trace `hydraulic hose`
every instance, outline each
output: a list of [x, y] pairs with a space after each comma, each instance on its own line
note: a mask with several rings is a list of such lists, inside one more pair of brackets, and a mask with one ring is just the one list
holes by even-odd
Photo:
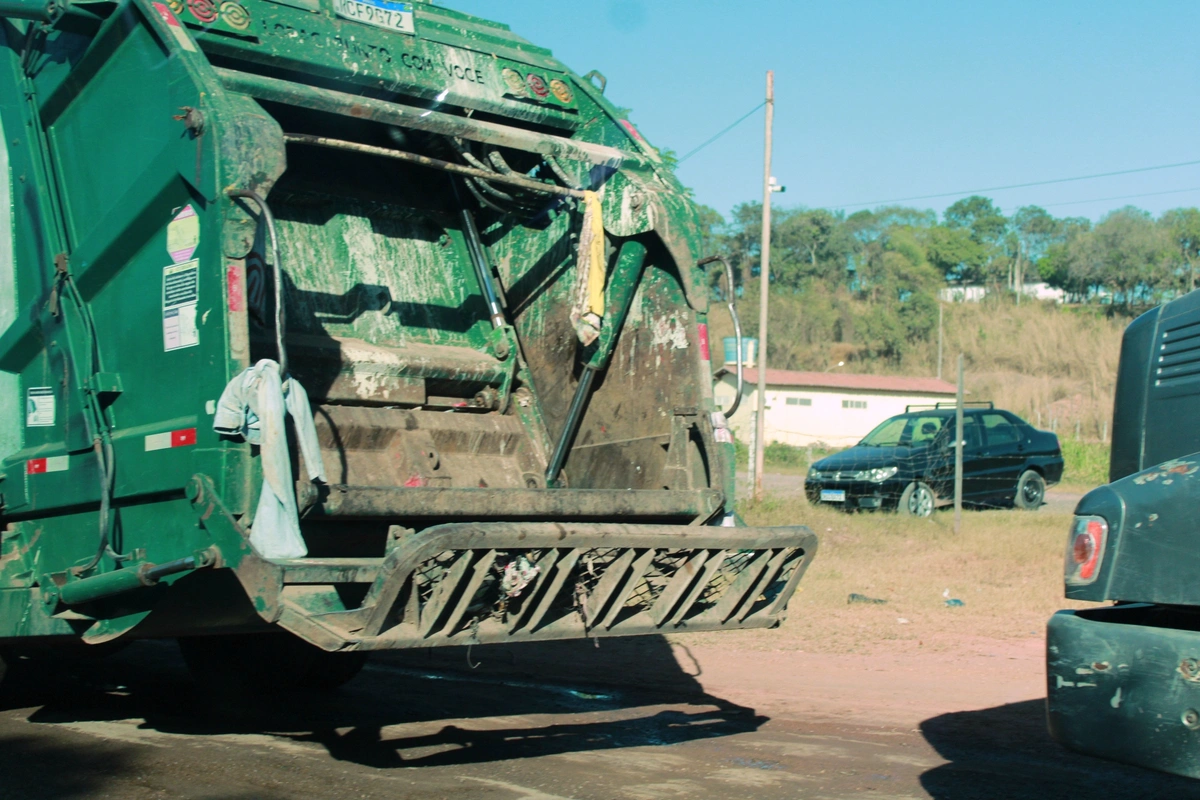
[[610, 311], [598, 338], [595, 349], [584, 366], [565, 419], [563, 428], [547, 468], [546, 477], [547, 487], [555, 486], [582, 417], [596, 373], [607, 367], [619, 333], [623, 327], [645, 263], [646, 247], [639, 242], [631, 240], [622, 244], [613, 273], [609, 281], [606, 306]]
[[277, 358], [281, 377], [286, 377], [288, 371], [287, 356], [285, 345], [285, 332], [286, 316], [284, 306], [281, 258], [274, 217], [265, 199], [253, 190], [232, 190], [227, 193], [230, 198], [241, 198], [250, 200], [258, 206], [262, 218], [266, 225], [272, 249], [275, 307], [275, 328], [277, 344]]
[[729, 409], [722, 412], [726, 418], [731, 417], [739, 407], [742, 399], [744, 384], [743, 346], [743, 335], [735, 305], [735, 292], [733, 269], [723, 256], [710, 256], [699, 261], [697, 266], [703, 266], [717, 261], [723, 265], [728, 285], [728, 308], [734, 326], [736, 350], [736, 393], [733, 403]]

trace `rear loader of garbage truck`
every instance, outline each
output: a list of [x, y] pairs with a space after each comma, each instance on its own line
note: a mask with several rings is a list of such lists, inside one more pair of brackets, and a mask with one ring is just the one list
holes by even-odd
[[776, 626], [817, 546], [807, 528], [744, 528], [735, 514], [731, 433], [712, 395], [707, 324], [716, 260], [702, 258], [695, 208], [658, 154], [603, 96], [604, 76], [579, 77], [505, 27], [430, 4], [361, 0], [41, 2], [0, 0], [0, 457], [0, 648], [9, 653], [47, 644], [180, 636], [195, 664], [218, 653], [359, 653], [379, 649]]
[[1109, 484], [1086, 494], [1077, 505], [1067, 545], [1065, 577], [1067, 598], [1112, 603], [1079, 611], [1060, 611], [1049, 621], [1047, 646], [1048, 716], [1051, 733], [1060, 742], [1074, 750], [1200, 779], [1200, 559], [1200, 292], [1194, 292], [1141, 315], [1125, 331], [1116, 389]]

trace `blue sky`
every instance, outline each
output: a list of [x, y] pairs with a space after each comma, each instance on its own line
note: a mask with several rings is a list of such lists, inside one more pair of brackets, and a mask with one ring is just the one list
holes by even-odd
[[[634, 109], [631, 118], [651, 143], [685, 154], [761, 102], [767, 69], [775, 70], [776, 96], [774, 173], [789, 191], [775, 200], [781, 206], [833, 207], [1200, 160], [1200, 3], [1034, 2], [893, 2], [817, 3], [780, 0], [587, 0], [439, 0], [439, 4], [507, 23], [515, 32], [545, 47], [579, 74], [596, 68], [608, 77], [607, 96], [617, 105]], [[1199, 165], [988, 193], [1007, 213], [1026, 203], [1042, 205], [1057, 216], [1098, 217], [1127, 203], [1157, 213], [1173, 207], [1200, 205]], [[700, 200], [726, 215], [735, 204], [762, 198], [763, 115], [761, 111], [681, 165], [678, 174]], [[956, 196], [906, 203], [942, 211]]]

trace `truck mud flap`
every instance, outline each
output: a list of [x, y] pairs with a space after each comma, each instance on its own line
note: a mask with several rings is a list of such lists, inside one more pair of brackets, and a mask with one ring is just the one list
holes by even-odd
[[1060, 611], [1050, 619], [1047, 635], [1047, 720], [1052, 737], [1074, 751], [1194, 778], [1200, 778], [1200, 632], [1170, 627], [1157, 606], [1133, 604], [1077, 612]]
[[805, 527], [746, 528], [617, 524], [475, 523], [441, 525], [401, 537], [387, 556], [380, 559], [301, 559], [271, 562], [278, 592], [276, 623], [326, 650], [370, 650], [696, 631], [775, 627], [783, 621], [788, 601], [816, 551], [817, 537]]

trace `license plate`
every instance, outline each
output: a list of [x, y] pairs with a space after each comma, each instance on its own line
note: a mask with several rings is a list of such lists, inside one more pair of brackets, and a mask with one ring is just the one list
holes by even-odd
[[334, 9], [337, 16], [382, 28], [409, 34], [415, 34], [412, 4], [407, 2], [389, 2], [389, 0], [333, 0]]
[[845, 502], [845, 490], [821, 490], [820, 495], [820, 500], [824, 502]]

